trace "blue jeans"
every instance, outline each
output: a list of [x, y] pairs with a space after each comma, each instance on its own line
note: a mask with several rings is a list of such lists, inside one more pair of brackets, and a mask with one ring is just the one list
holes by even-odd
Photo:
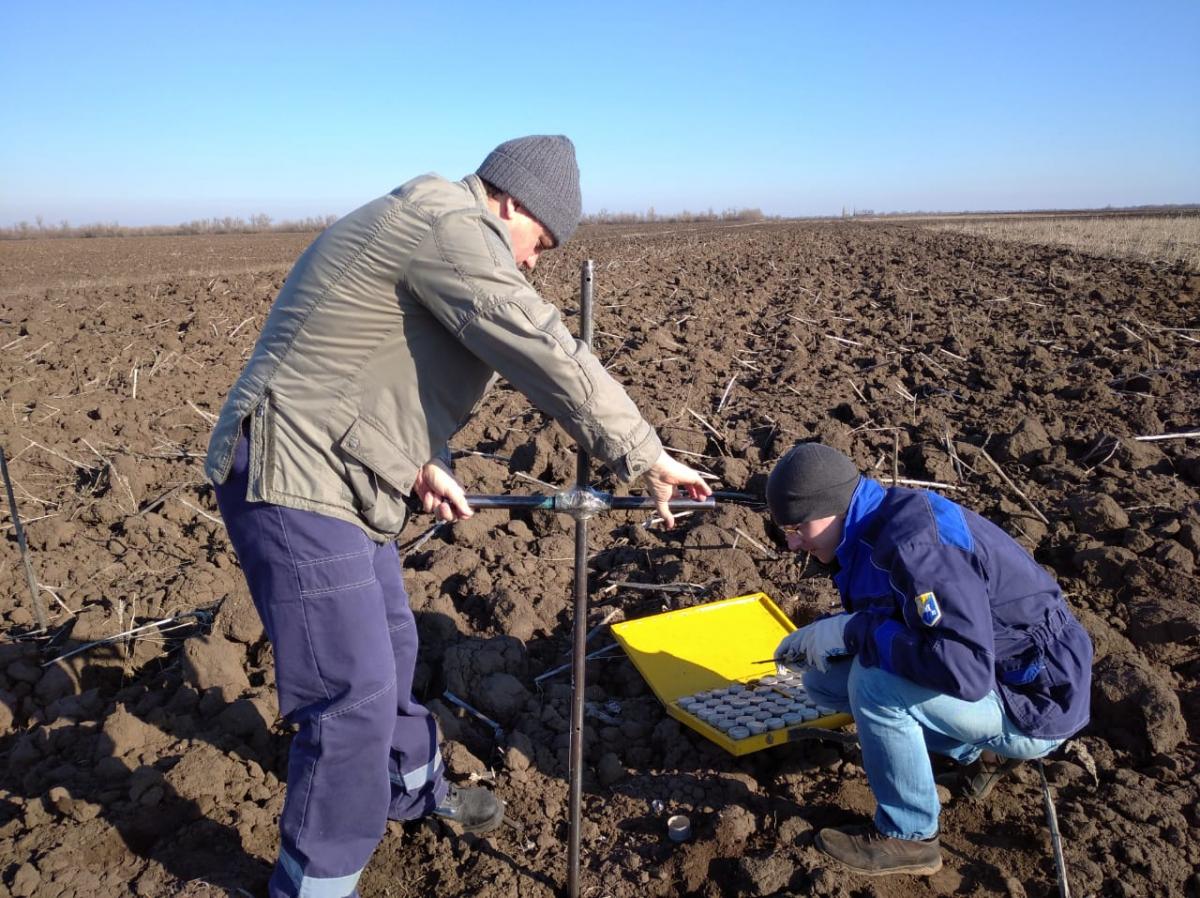
[[1021, 733], [1009, 719], [995, 690], [979, 701], [971, 702], [946, 695], [875, 667], [864, 667], [857, 659], [833, 660], [825, 673], [809, 668], [803, 678], [811, 697], [820, 704], [853, 714], [857, 726], [867, 778], [877, 803], [875, 825], [882, 835], [911, 840], [932, 838], [937, 833], [940, 808], [929, 752], [945, 755], [964, 765], [974, 762], [984, 749], [1006, 758], [1029, 759], [1043, 757], [1064, 740], [1031, 737]]

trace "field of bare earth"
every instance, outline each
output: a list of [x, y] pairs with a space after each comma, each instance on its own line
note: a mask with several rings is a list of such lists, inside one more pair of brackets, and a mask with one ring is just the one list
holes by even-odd
[[[845, 450], [886, 484], [894, 477], [948, 483], [947, 494], [1008, 528], [1059, 580], [1096, 645], [1092, 723], [1046, 762], [1073, 896], [1194, 896], [1200, 861], [1200, 440], [1175, 435], [1200, 431], [1200, 276], [1194, 267], [875, 221], [585, 227], [564, 250], [546, 255], [534, 281], [575, 323], [580, 260], [596, 260], [596, 351], [676, 451], [732, 489], [758, 491], [773, 461], [797, 440], [819, 438]], [[212, 419], [253, 344], [271, 300], [311, 234], [0, 241], [0, 431], [50, 627], [40, 638], [7, 506], [0, 526], [0, 897], [262, 895], [275, 853], [290, 730], [276, 715], [272, 660], [200, 466]], [[827, 863], [811, 844], [815, 829], [865, 819], [873, 805], [855, 747], [802, 741], [737, 759], [673, 722], [619, 651], [590, 663], [583, 840], [583, 895], [600, 896], [967, 896], [1048, 898], [1059, 893], [1036, 765], [1026, 765], [984, 805], [948, 800], [942, 816], [945, 869], [927, 880], [856, 878]], [[451, 776], [488, 783], [506, 798], [515, 826], [476, 838], [435, 823], [393, 824], [359, 884], [365, 896], [553, 896], [565, 880], [569, 678], [534, 679], [568, 660], [573, 523], [533, 513], [482, 512], [417, 544], [433, 522], [417, 516], [400, 539], [422, 642], [415, 692], [439, 714]], [[593, 519], [589, 530], [593, 624], [613, 610], [626, 618], [763, 589], [799, 624], [837, 600], [818, 564], [786, 554], [780, 534], [750, 508], [692, 514], [670, 533], [620, 513]], [[574, 446], [518, 393], [500, 385], [455, 442], [458, 474], [472, 492], [524, 492], [574, 480]], [[502, 738], [442, 698], [447, 689], [502, 723]], [[666, 840], [665, 817], [689, 814], [695, 836], [682, 845]]]

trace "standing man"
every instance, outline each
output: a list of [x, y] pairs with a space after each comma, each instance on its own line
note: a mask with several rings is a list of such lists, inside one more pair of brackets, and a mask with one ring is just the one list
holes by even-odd
[[358, 877], [391, 820], [436, 815], [477, 833], [499, 826], [505, 805], [484, 788], [456, 789], [445, 781], [433, 717], [410, 694], [418, 640], [393, 539], [403, 527], [409, 495], [443, 521], [463, 519], [473, 514], [449, 468], [446, 446], [496, 376], [504, 376], [625, 482], [643, 477], [669, 527], [668, 501], [681, 486], [697, 500], [711, 493], [697, 472], [671, 458], [625, 392], [562, 323], [557, 309], [540, 298], [520, 271], [533, 269], [541, 253], [564, 244], [579, 223], [581, 199], [573, 144], [563, 136], [529, 136], [498, 145], [474, 174], [456, 182], [425, 174], [356, 210], [326, 229], [295, 263], [266, 320], [255, 349], [220, 413], [210, 444], [205, 468], [274, 653], [281, 713], [299, 728], [291, 744], [280, 853], [269, 887], [271, 898], [355, 896]]
[[[807, 662], [804, 684], [818, 703], [851, 713], [857, 725], [865, 772], [877, 803], [874, 825], [820, 830], [815, 846], [855, 872], [870, 875], [905, 873], [930, 876], [943, 866], [938, 837], [939, 801], [928, 752], [943, 754], [963, 765], [958, 784], [967, 796], [985, 799], [998, 779], [1024, 759], [1041, 758], [1087, 724], [1089, 718], [1092, 644], [1068, 608], [1056, 583], [1013, 538], [982, 517], [932, 492], [882, 486], [861, 475], [850, 459], [831, 447], [809, 442], [795, 446], [776, 464], [768, 479], [767, 500], [772, 519], [784, 530], [790, 550], [807, 552], [839, 568], [833, 577], [845, 611], [793, 631], [778, 645], [776, 659]], [[997, 757], [994, 763], [983, 760], [985, 750]]]

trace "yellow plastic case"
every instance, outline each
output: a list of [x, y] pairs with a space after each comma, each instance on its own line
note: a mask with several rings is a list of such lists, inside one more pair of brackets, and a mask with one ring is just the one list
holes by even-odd
[[835, 729], [853, 721], [849, 714], [835, 713], [795, 726], [735, 740], [686, 712], [677, 703], [678, 698], [738, 683], [745, 683], [774, 672], [774, 665], [752, 663], [759, 660], [771, 658], [782, 637], [796, 628], [766, 594], [760, 592], [623, 622], [612, 626], [614, 636], [671, 716], [737, 757], [797, 739], [800, 732], [814, 728]]

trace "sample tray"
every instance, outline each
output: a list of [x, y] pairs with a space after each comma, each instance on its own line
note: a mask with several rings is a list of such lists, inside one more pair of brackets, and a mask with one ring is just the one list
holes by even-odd
[[[783, 637], [796, 628], [766, 594], [760, 592], [623, 622], [611, 627], [615, 637], [671, 716], [737, 756], [806, 737], [805, 730], [838, 728], [853, 721], [849, 714], [814, 707], [806, 698], [798, 678], [776, 670], [775, 665], [753, 663], [771, 657]], [[748, 706], [770, 705], [768, 717]], [[758, 719], [766, 730], [751, 725], [744, 718]]]

